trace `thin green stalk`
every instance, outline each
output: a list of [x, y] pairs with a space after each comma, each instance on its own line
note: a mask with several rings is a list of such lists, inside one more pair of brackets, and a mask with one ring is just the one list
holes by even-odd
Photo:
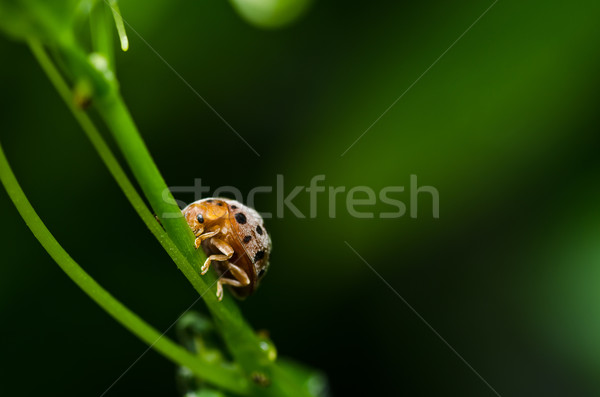
[[[200, 254], [193, 246], [194, 236], [150, 155], [122, 99], [116, 90], [105, 96], [94, 100], [95, 105], [116, 141], [153, 209], [158, 215], [167, 232], [177, 247], [187, 259], [189, 263], [179, 264], [182, 271], [198, 292], [204, 291], [206, 283], [212, 283], [216, 276], [211, 272], [201, 278], [198, 271], [201, 260]], [[260, 341], [257, 336], [244, 320], [236, 304], [228, 296], [220, 303], [212, 293], [204, 295], [204, 299], [228, 347], [236, 359], [249, 375], [257, 372], [269, 375], [271, 362], [260, 346]], [[192, 262], [196, 267], [188, 266]]]
[[156, 220], [120, 165], [118, 161], [87, 114], [75, 105], [72, 92], [67, 84], [39, 41], [30, 40], [28, 44], [34, 56], [49, 79], [85, 133], [133, 207], [148, 228], [168, 252], [173, 246], [168, 236]]
[[[209, 285], [213, 285], [216, 278], [212, 271], [201, 277], [198, 270], [205, 257], [201, 251], [193, 249], [193, 235], [147, 150], [127, 109], [117, 91], [104, 89], [112, 82], [100, 81], [101, 89], [95, 92], [97, 96], [93, 101], [112, 133], [133, 172], [154, 210], [159, 215], [168, 234], [159, 226], [86, 113], [76, 107], [71, 99], [71, 91], [39, 43], [31, 42], [32, 51], [88, 136], [96, 149], [123, 191], [138, 213], [200, 295], [202, 295], [224, 340], [235, 359], [244, 369], [246, 380], [254, 374], [260, 373], [270, 378], [271, 386], [265, 389], [250, 386], [252, 394], [270, 396], [312, 396], [303, 381], [299, 383], [294, 377], [269, 359], [266, 351], [262, 350], [260, 341], [250, 326], [246, 323], [234, 301], [227, 294], [222, 303], [216, 300], [214, 292], [205, 293]], [[70, 57], [71, 61], [77, 63], [84, 58], [75, 47], [63, 53]], [[80, 78], [88, 77], [90, 81], [95, 82], [102, 79], [98, 75], [86, 76], [92, 69], [83, 66], [78, 69], [85, 72]]]
[[94, 4], [90, 16], [90, 26], [93, 51], [100, 53], [107, 59], [109, 67], [114, 73], [115, 69], [115, 64], [113, 44], [112, 42], [113, 38], [112, 17], [109, 13], [110, 12], [105, 2], [101, 0]]
[[[77, 120], [120, 187], [138, 214], [194, 287], [209, 305], [217, 323], [223, 331], [225, 339], [235, 346], [233, 350], [237, 351], [253, 372], [259, 371], [266, 372], [263, 368], [265, 353], [259, 348], [260, 344], [255, 334], [244, 321], [235, 303], [228, 299], [218, 303], [213, 292], [205, 294], [210, 285], [214, 284], [215, 278], [211, 272], [202, 278], [197, 270], [204, 259], [203, 253], [193, 249], [193, 234], [181, 216], [181, 212], [174, 202], [171, 206], [161, 196], [154, 195], [155, 209], [167, 231], [174, 230], [180, 242], [185, 241], [182, 245], [187, 251], [187, 259], [158, 223], [141, 198], [87, 114], [73, 103], [71, 90], [38, 41], [30, 41], [29, 45], [32, 52], [54, 86]], [[109, 127], [113, 126], [113, 133], [119, 137], [128, 135], [121, 133], [123, 126], [134, 129], [137, 136], [137, 131], [126, 109], [117, 106], [107, 108], [112, 111], [111, 115], [105, 118]], [[137, 180], [159, 180], [162, 184], [155, 184], [145, 187], [141, 184], [144, 191], [163, 192], [170, 194], [160, 174], [151, 174]], [[182, 227], [172, 227], [173, 220], [183, 223]], [[152, 161], [152, 167], [142, 166], [143, 170], [156, 170]], [[134, 146], [143, 142], [133, 139]], [[124, 122], [117, 123], [117, 119]], [[173, 218], [165, 214], [170, 214]]]
[[124, 23], [118, 4], [117, 0], [108, 0], [109, 2], [108, 4], [112, 11], [119, 37], [122, 51], [127, 51], [129, 47], [129, 41], [126, 32]]
[[134, 209], [151, 232], [170, 256], [177, 263], [187, 262], [187, 260], [180, 252], [154, 217], [120, 165], [118, 161], [87, 114], [75, 105], [72, 97], [72, 93], [67, 84], [40, 43], [32, 40], [28, 44], [33, 54], [51, 82], [80, 125], [119, 186]]
[[176, 364], [187, 367], [208, 382], [235, 393], [247, 394], [249, 385], [243, 376], [236, 370], [205, 362], [161, 334], [121, 303], [103, 288], [77, 264], [61, 246], [46, 227], [33, 208], [21, 188], [8, 162], [0, 144], [0, 180], [18, 211], [36, 238], [67, 275], [89, 296], [108, 313], [130, 331]]
[[[157, 214], [169, 237], [184, 256], [188, 258], [190, 263], [198, 264], [205, 259], [202, 251], [194, 249], [193, 241], [195, 237], [184, 219], [180, 209], [176, 203], [162, 177], [156, 168], [152, 159], [145, 156], [147, 151], [137, 132], [137, 128], [134, 124], [132, 119], [117, 93], [110, 93], [107, 98], [93, 99], [99, 112], [125, 156], [126, 161], [132, 170], [135, 177], [146, 196], [153, 210]], [[194, 287], [198, 287], [200, 293], [205, 291], [207, 282], [211, 284], [211, 280], [205, 281], [192, 266], [183, 266], [182, 271], [193, 283]]]

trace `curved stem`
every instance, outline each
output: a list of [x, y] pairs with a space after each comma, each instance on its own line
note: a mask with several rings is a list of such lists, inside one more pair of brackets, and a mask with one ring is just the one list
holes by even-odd
[[[181, 253], [157, 221], [115, 157], [97, 129], [87, 114], [75, 105], [72, 96], [72, 92], [39, 41], [30, 40], [28, 44], [33, 54], [47, 76], [87, 136], [119, 186], [134, 209], [151, 232], [175, 262], [180, 263], [187, 260]], [[203, 286], [201, 294], [209, 288]]]
[[[213, 293], [205, 293], [214, 282], [215, 278], [212, 272], [201, 278], [198, 269], [205, 258], [202, 252], [193, 249], [193, 235], [150, 156], [126, 108], [118, 96], [111, 101], [105, 100], [97, 103], [101, 114], [112, 132], [134, 171], [136, 177], [170, 235], [165, 232], [151, 213], [87, 114], [74, 105], [70, 89], [40, 43], [36, 41], [30, 41], [29, 46], [40, 65], [94, 146], [101, 158], [136, 211], [199, 294], [203, 296], [224, 336], [235, 356], [246, 364], [245, 368], [251, 368], [248, 372], [261, 370], [264, 353], [259, 347], [260, 343], [251, 328], [246, 324], [234, 302], [230, 298], [218, 303]], [[174, 240], [180, 244], [175, 245]]]
[[[112, 134], [153, 209], [157, 213], [169, 236], [187, 261], [177, 265], [200, 294], [206, 289], [206, 283], [214, 283], [215, 274], [211, 271], [201, 278], [198, 269], [205, 255], [194, 249], [194, 235], [184, 219], [181, 212], [147, 149], [127, 108], [118, 92], [114, 91], [95, 100], [96, 107]], [[260, 346], [260, 340], [243, 318], [238, 307], [229, 296], [220, 303], [213, 292], [202, 295], [229, 349], [236, 360], [246, 371], [248, 375], [258, 372], [270, 376], [272, 363]]]
[[124, 23], [118, 4], [116, 0], [108, 0], [108, 6], [111, 8], [118, 33], [120, 41], [122, 51], [127, 51], [129, 47], [129, 41], [126, 32]]
[[[193, 234], [182, 216], [181, 212], [154, 163], [123, 101], [118, 92], [101, 90], [103, 93], [94, 98], [94, 102], [117, 142], [134, 174], [155, 212], [159, 215], [168, 234], [160, 226], [126, 175], [108, 146], [86, 113], [77, 107], [72, 100], [70, 89], [39, 42], [31, 41], [29, 45], [36, 58], [88, 137], [113, 176], [136, 211], [189, 281], [205, 301], [222, 336], [234, 358], [244, 369], [245, 374], [238, 373], [237, 383], [224, 388], [235, 392], [244, 388], [244, 393], [257, 393], [261, 395], [284, 396], [311, 396], [311, 392], [307, 390], [305, 382], [296, 380], [292, 375], [294, 371], [283, 370], [275, 363], [268, 359], [268, 354], [262, 350], [260, 341], [252, 329], [245, 321], [234, 301], [228, 296], [221, 302], [217, 301], [213, 292], [205, 293], [216, 279], [212, 271], [201, 278], [198, 269], [205, 258], [201, 251], [193, 249]], [[271, 387], [259, 390], [249, 384], [248, 379], [255, 373], [266, 375], [271, 381]], [[86, 58], [74, 48], [70, 48], [78, 61]], [[200, 377], [210, 381], [204, 372], [198, 371]], [[93, 82], [98, 79], [98, 75], [90, 77]], [[159, 348], [144, 339], [152, 347]]]
[[94, 4], [90, 14], [90, 29], [92, 45], [94, 51], [103, 55], [107, 59], [108, 67], [115, 72], [115, 57], [112, 43], [113, 39], [113, 31], [108, 8], [104, 1], [99, 1]]
[[90, 297], [108, 313], [120, 323], [143, 341], [177, 364], [188, 368], [208, 382], [234, 392], [244, 394], [248, 392], [249, 386], [244, 377], [236, 370], [208, 363], [196, 357], [180, 346], [161, 334], [111, 295], [77, 264], [61, 246], [44, 224], [31, 205], [16, 179], [0, 145], [0, 179], [13, 203], [33, 234], [66, 274]]
[[160, 226], [131, 182], [97, 129], [86, 113], [75, 105], [71, 90], [41, 45], [38, 41], [29, 41], [28, 44], [33, 54], [47, 76], [87, 136], [123, 192], [147, 227], [151, 231], [166, 250], [170, 249], [172, 245], [169, 238], [164, 230]]

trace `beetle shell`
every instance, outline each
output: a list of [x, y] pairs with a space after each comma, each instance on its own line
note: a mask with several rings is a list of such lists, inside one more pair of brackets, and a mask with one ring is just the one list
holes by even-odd
[[[244, 298], [251, 294], [256, 288], [268, 269], [271, 249], [271, 240], [264, 226], [264, 222], [259, 213], [235, 200], [223, 198], [206, 198], [194, 202], [185, 207], [182, 211], [187, 222], [196, 236], [219, 227], [219, 233], [202, 241], [201, 245], [207, 256], [223, 253], [213, 244], [213, 238], [223, 241], [232, 247], [234, 252], [232, 257], [227, 261], [243, 269], [250, 281], [249, 285], [241, 287], [230, 286], [230, 290], [239, 298]], [[235, 279], [228, 269], [226, 263], [215, 261], [214, 265], [218, 275], [224, 278]]]

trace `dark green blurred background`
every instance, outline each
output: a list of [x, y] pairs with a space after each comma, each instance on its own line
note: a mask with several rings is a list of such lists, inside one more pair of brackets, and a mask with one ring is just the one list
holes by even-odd
[[[312, 176], [325, 173], [327, 186], [408, 186], [411, 173], [440, 191], [440, 219], [433, 219], [424, 199], [418, 219], [356, 219], [348, 215], [340, 198], [337, 219], [327, 217], [327, 202], [321, 199], [318, 218], [297, 219], [287, 212], [285, 218], [266, 220], [274, 243], [271, 270], [258, 292], [240, 306], [253, 327], [269, 330], [280, 353], [326, 371], [333, 395], [491, 396], [495, 394], [344, 244], [349, 243], [503, 396], [600, 396], [600, 147], [598, 106], [600, 97], [600, 2], [500, 1], [343, 157], [339, 156], [492, 4], [488, 1], [378, 2], [316, 2], [308, 14], [294, 25], [279, 31], [258, 30], [244, 22], [225, 1], [123, 2], [120, 6], [125, 18], [262, 156], [258, 157], [130, 30], [131, 51], [118, 54], [117, 67], [123, 95], [168, 185], [193, 185], [195, 177], [211, 187], [233, 185], [245, 193], [257, 185], [274, 185], [277, 174], [284, 174], [287, 192], [297, 185], [308, 185]], [[0, 139], [25, 192], [58, 240], [101, 284], [160, 330], [166, 329], [197, 295], [134, 213], [80, 129], [24, 45], [1, 38], [1, 82]], [[0, 395], [100, 396], [147, 347], [103, 312], [64, 275], [35, 240], [2, 189], [0, 193]], [[105, 395], [110, 396], [175, 396], [174, 365], [151, 350]], [[275, 212], [276, 196], [258, 195], [257, 210]], [[302, 212], [309, 213], [306, 194], [296, 201]], [[382, 203], [376, 212], [391, 209]]]

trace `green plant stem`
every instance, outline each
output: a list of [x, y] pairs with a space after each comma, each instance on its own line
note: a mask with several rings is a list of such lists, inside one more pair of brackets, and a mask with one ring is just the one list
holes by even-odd
[[109, 67], [114, 73], [115, 69], [114, 51], [112, 40], [113, 40], [112, 17], [109, 13], [109, 9], [104, 1], [100, 0], [94, 4], [90, 16], [90, 25], [92, 44], [94, 51], [100, 53], [107, 59]]
[[[165, 228], [173, 230], [172, 223], [173, 219], [164, 215], [168, 213], [176, 217], [182, 227], [175, 227], [175, 234], [179, 234], [179, 241], [188, 241], [183, 245], [196, 267], [192, 266], [188, 260], [158, 223], [141, 198], [87, 114], [82, 110], [75, 106], [70, 89], [40, 43], [36, 41], [30, 41], [29, 46], [36, 59], [86, 134], [129, 201], [149, 229], [154, 235], [197, 291], [207, 302], [223, 331], [239, 353], [254, 371], [260, 370], [256, 364], [264, 361], [262, 351], [258, 352], [261, 356], [261, 361], [257, 361], [255, 347], [260, 344], [250, 327], [246, 325], [234, 302], [227, 299], [223, 302], [218, 302], [213, 293], [206, 293], [210, 285], [214, 285], [215, 277], [211, 272], [202, 278], [199, 273], [199, 265], [205, 259], [202, 252], [193, 249], [193, 234], [181, 216], [179, 208], [175, 204], [168, 206], [161, 196], [155, 198], [155, 211], [160, 214]], [[112, 122], [108, 123], [116, 136], [123, 136], [124, 129], [134, 129], [134, 136], [139, 137], [128, 112], [121, 106], [104, 107], [110, 114], [104, 119]], [[163, 184], [151, 184], [143, 190], [160, 191], [170, 194], [160, 174], [154, 173], [149, 175], [143, 174], [142, 180], [159, 180]], [[144, 146], [140, 139], [127, 140], [129, 148], [136, 145]], [[156, 170], [151, 158], [152, 167], [142, 166], [145, 170]], [[248, 347], [249, 339], [254, 347]]]
[[[211, 271], [204, 277], [200, 276], [198, 270], [204, 256], [194, 249], [194, 235], [182, 216], [181, 212], [150, 155], [135, 125], [131, 116], [118, 92], [116, 90], [94, 101], [100, 114], [107, 125], [152, 207], [159, 217], [167, 232], [177, 247], [188, 260], [187, 263], [177, 263], [180, 269], [200, 294], [204, 291], [207, 283], [214, 283], [215, 277]], [[221, 303], [217, 300], [214, 293], [204, 294], [204, 299], [228, 347], [237, 361], [249, 374], [260, 372], [268, 375], [270, 363], [266, 353], [260, 348], [260, 340], [244, 320], [236, 304], [227, 296]], [[192, 262], [196, 267], [189, 266]]]
[[46, 227], [33, 208], [22, 190], [8, 162], [0, 144], [0, 179], [16, 208], [36, 238], [67, 275], [89, 296], [108, 313], [130, 331], [146, 343], [177, 364], [187, 367], [208, 382], [233, 392], [244, 394], [248, 392], [248, 383], [242, 375], [236, 370], [215, 365], [201, 360], [157, 331], [121, 303], [104, 289], [75, 262], [61, 246]]
[[[193, 235], [152, 160], [122, 100], [116, 91], [95, 99], [95, 103], [114, 136], [141, 186], [157, 214], [161, 215], [162, 222], [170, 236], [160, 226], [141, 198], [92, 122], [85, 112], [75, 106], [70, 89], [39, 42], [30, 41], [29, 45], [36, 58], [90, 140], [111, 173], [138, 214], [191, 283], [198, 293], [202, 295], [224, 340], [235, 359], [244, 369], [247, 377], [254, 373], [259, 372], [271, 377], [272, 385], [266, 389], [253, 387], [253, 394], [276, 396], [312, 396], [305, 386], [296, 382], [287, 372], [276, 364], [268, 360], [266, 353], [259, 348], [260, 342], [256, 335], [243, 318], [236, 304], [230, 297], [226, 296], [222, 302], [217, 301], [213, 292], [205, 293], [209, 285], [214, 285], [215, 277], [211, 272], [201, 278], [198, 269], [205, 258], [202, 252], [193, 249]], [[97, 81], [99, 76], [91, 76], [90, 81]], [[85, 59], [80, 54], [76, 54], [75, 59]], [[81, 70], [91, 70], [82, 66]]]
[[[39, 42], [30, 40], [29, 46], [33, 54], [55, 88], [78, 122], [121, 189], [141, 219], [177, 265], [188, 261], [180, 252], [149, 210], [145, 203], [131, 182], [90, 118], [83, 110], [75, 106], [70, 89]], [[203, 294], [207, 291], [208, 286], [200, 286], [199, 294]], [[191, 268], [188, 262], [183, 268]]]
[[[29, 46], [33, 54], [55, 88], [80, 125], [119, 186], [139, 216], [185, 275], [192, 283], [198, 293], [208, 299], [207, 295], [213, 295], [212, 291], [207, 293], [209, 286], [200, 276], [198, 272], [181, 253], [154, 217], [124, 171], [86, 112], [76, 106], [72, 98], [72, 92], [40, 43], [36, 41], [30, 41]], [[199, 253], [201, 262], [203, 260], [201, 251]], [[209, 282], [214, 284], [214, 279]]]
[[[179, 263], [180, 269], [200, 294], [204, 294], [208, 287], [214, 280], [207, 280], [202, 278], [196, 268], [189, 263], [200, 264], [205, 258], [202, 251], [195, 250], [193, 245], [194, 237], [191, 230], [183, 218], [181, 211], [176, 204], [158, 171], [153, 167], [143, 165], [135, 168], [131, 167], [140, 163], [140, 159], [139, 152], [133, 149], [139, 142], [135, 138], [140, 136], [132, 135], [130, 131], [138, 131], [125, 108], [113, 105], [106, 101], [96, 102], [101, 115], [124, 153], [134, 153], [126, 158], [127, 162], [134, 171], [134, 175], [148, 198], [153, 209], [160, 219], [167, 232], [168, 239], [174, 243], [173, 247], [192, 260]], [[158, 194], [149, 196], [147, 191], [158, 191]], [[177, 244], [177, 241], [186, 240], [189, 244]], [[179, 223], [181, 227], [174, 227], [174, 223]], [[154, 225], [158, 226], [158, 222], [154, 221]]]
[[[198, 293], [208, 299], [207, 294], [213, 296], [213, 292], [208, 292], [209, 286], [189, 262], [181, 253], [154, 217], [124, 171], [88, 115], [74, 104], [71, 91], [68, 86], [40, 43], [36, 41], [30, 41], [29, 46], [33, 54], [55, 88], [78, 122], [121, 189], [139, 216], [187, 278], [191, 281]], [[214, 284], [214, 278], [209, 284]], [[200, 251], [198, 255], [203, 255]]]
[[[173, 260], [177, 263], [187, 262], [186, 258], [180, 252], [152, 214], [124, 171], [97, 129], [87, 114], [75, 105], [70, 89], [40, 43], [36, 41], [30, 41], [29, 46], [33, 54], [55, 88], [80, 125], [126, 197], [142, 220]], [[203, 293], [209, 288], [206, 286], [202, 288]], [[191, 267], [188, 262], [187, 267]]]
[[69, 87], [52, 61], [45, 51], [40, 42], [31, 40], [28, 44], [33, 54], [50, 81], [53, 85], [94, 147], [121, 189], [137, 213], [148, 228], [161, 244], [167, 252], [171, 252], [175, 248], [173, 244], [166, 233], [149, 210], [144, 201], [128, 178], [126, 174], [116, 158], [87, 114], [75, 105], [72, 93]]
[[127, 51], [129, 47], [129, 41], [126, 32], [124, 23], [119, 7], [117, 0], [108, 0], [108, 5], [112, 11], [119, 37], [122, 51]]
[[[39, 42], [31, 40], [28, 44], [34, 56], [53, 85], [94, 147], [128, 200], [147, 227], [156, 238], [165, 250], [176, 263], [181, 263], [188, 260], [180, 252], [152, 214], [121, 166], [116, 158], [87, 114], [75, 105], [69, 87]], [[208, 290], [204, 287], [203, 291]]]

